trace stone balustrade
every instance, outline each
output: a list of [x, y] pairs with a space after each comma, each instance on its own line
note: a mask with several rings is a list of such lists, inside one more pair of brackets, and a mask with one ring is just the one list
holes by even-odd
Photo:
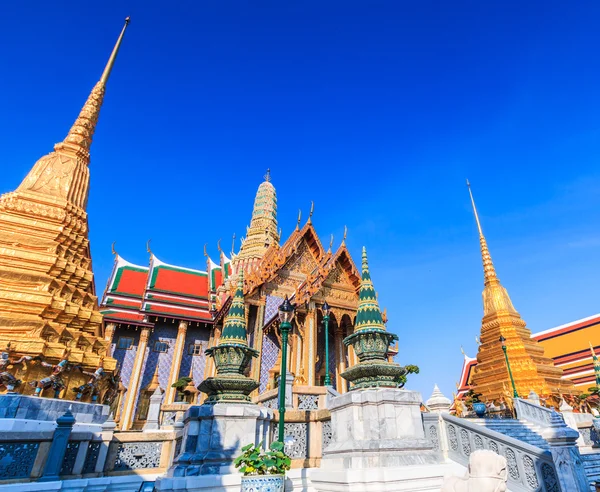
[[[103, 426], [84, 424], [76, 424], [70, 433], [58, 475], [59, 479], [105, 477], [132, 474], [157, 474], [166, 472], [173, 458], [182, 431], [130, 432], [114, 433], [114, 422], [108, 421]], [[52, 441], [56, 431], [56, 423], [47, 421], [35, 421], [16, 419], [0, 419], [0, 485], [7, 484], [22, 483], [40, 479], [50, 458]]]
[[472, 422], [446, 414], [429, 413], [423, 415], [426, 436], [430, 439], [436, 449], [440, 450], [451, 460], [467, 466], [471, 453], [477, 450], [485, 449], [493, 451], [505, 457], [508, 465], [508, 486], [511, 491], [519, 492], [532, 491], [557, 492], [561, 491], [553, 460], [551, 453], [491, 430]]
[[[327, 408], [327, 402], [328, 388], [323, 386], [314, 386], [292, 385], [292, 405], [294, 409], [303, 410], [317, 410]], [[255, 403], [260, 404], [268, 408], [274, 409], [278, 409], [278, 387], [264, 392], [253, 399]]]
[[539, 405], [539, 404], [519, 398], [515, 398], [513, 401], [514, 407], [518, 419], [526, 420], [542, 427], [548, 426], [550, 422], [552, 411], [553, 410]]

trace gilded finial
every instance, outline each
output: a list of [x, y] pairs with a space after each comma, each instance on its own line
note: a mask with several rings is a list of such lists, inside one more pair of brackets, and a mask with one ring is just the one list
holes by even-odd
[[265, 177], [264, 175], [264, 179], [266, 182], [270, 182], [271, 179], [270, 174], [270, 168], [268, 168]]
[[478, 336], [475, 336], [475, 340], [477, 345], [480, 346], [481, 344], [480, 340]]
[[126, 29], [130, 22], [130, 16], [126, 17], [124, 26], [118, 39], [107, 63], [100, 80], [104, 84], [106, 84], [111, 72], [119, 50], [121, 45], [122, 40]]
[[233, 232], [232, 241], [231, 254], [233, 254], [235, 249], [235, 244], [236, 234], [234, 233]]
[[221, 239], [219, 239], [217, 243], [217, 246], [219, 253], [222, 253], [221, 244], [220, 246]]
[[312, 221], [312, 217], [314, 210], [314, 201], [311, 201], [311, 206], [309, 214], [308, 223], [311, 223]]
[[89, 152], [103, 100], [107, 82], [116, 59], [125, 31], [130, 20], [128, 17], [114, 47], [100, 79], [95, 85], [79, 115], [63, 142], [54, 147], [62, 149], [84, 149], [83, 156], [89, 164]]
[[461, 352], [463, 355], [464, 356], [466, 357], [466, 355], [462, 346], [461, 344], [460, 348]]
[[[388, 319], [387, 314], [387, 308], [386, 306], [383, 310], [382, 317], [384, 323], [387, 323]], [[378, 299], [378, 296], [376, 292], [376, 296]]]
[[328, 252], [330, 253], [332, 252], [332, 248], [334, 240], [334, 236], [335, 235], [331, 234], [329, 247]]
[[344, 232], [343, 236], [342, 245], [345, 245], [346, 240], [347, 236], [347, 227], [345, 224], [344, 228]]
[[148, 240], [146, 245], [147, 251], [149, 254], [153, 254], [150, 247], [151, 239]]
[[499, 283], [487, 244], [486, 240], [483, 234], [481, 225], [470, 184], [467, 179], [467, 184], [472, 205], [476, 221], [480, 239], [480, 245], [483, 264], [484, 272], [484, 281], [485, 285], [492, 283]]
[[467, 178], [466, 183], [468, 188], [471, 201], [475, 217], [478, 230], [480, 237], [483, 237], [482, 227], [481, 226], [480, 221], [476, 207], [469, 180]]
[[301, 220], [301, 214], [302, 214], [301, 210], [299, 210], [298, 215], [296, 230], [299, 230], [299, 228]]
[[205, 243], [204, 246], [204, 252], [203, 250], [204, 256], [208, 258], [207, 249], [207, 243]]
[[115, 249], [116, 240], [115, 242], [114, 240], [111, 246], [111, 253], [116, 256], [118, 256], [118, 254]]
[[460, 384], [457, 382], [455, 382], [455, 387], [456, 385], [457, 391], [460, 387]]

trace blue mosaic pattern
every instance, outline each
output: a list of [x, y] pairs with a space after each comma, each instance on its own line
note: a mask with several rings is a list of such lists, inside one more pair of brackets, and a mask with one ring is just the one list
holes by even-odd
[[267, 295], [266, 300], [264, 320], [263, 326], [266, 326], [270, 322], [277, 316], [279, 307], [282, 303], [284, 299], [280, 297], [275, 296]]
[[[185, 344], [181, 365], [178, 377], [185, 377], [189, 376], [190, 370], [190, 365], [192, 365], [192, 375], [195, 386], [199, 385], [204, 379], [204, 372], [206, 364], [206, 357], [203, 352], [208, 348], [208, 346], [210, 335], [210, 328], [206, 327], [197, 328], [188, 328], [188, 331], [186, 335]], [[200, 355], [193, 356], [189, 354], [189, 346], [198, 343], [202, 344], [203, 348]]]
[[[134, 415], [137, 415], [137, 407], [142, 390], [150, 383], [154, 375], [157, 366], [158, 364], [158, 374], [159, 384], [164, 393], [167, 387], [170, 373], [178, 328], [174, 325], [157, 325], [151, 334], [147, 346], [142, 369], [143, 376], [141, 380], [136, 401], [134, 407]], [[165, 352], [157, 352], [153, 350], [154, 346], [157, 341], [166, 342], [169, 344], [169, 349]]]
[[128, 388], [130, 378], [133, 367], [135, 356], [137, 352], [137, 346], [139, 342], [139, 331], [123, 329], [117, 329], [114, 335], [115, 344], [120, 337], [131, 337], [134, 339], [132, 348], [128, 350], [115, 348], [113, 351], [113, 356], [117, 361], [118, 367], [120, 367], [120, 376], [122, 384], [127, 388]]
[[[336, 361], [338, 355], [336, 351], [335, 340], [335, 335], [331, 329], [330, 325], [329, 334], [329, 369], [331, 381], [333, 388], [337, 390], [336, 365]], [[325, 343], [323, 338], [323, 348]]]
[[276, 364], [280, 349], [278, 341], [275, 335], [270, 333], [267, 336], [266, 332], [263, 336], [262, 354], [260, 354], [261, 360], [261, 364], [259, 394], [266, 390], [269, 378], [269, 372]]

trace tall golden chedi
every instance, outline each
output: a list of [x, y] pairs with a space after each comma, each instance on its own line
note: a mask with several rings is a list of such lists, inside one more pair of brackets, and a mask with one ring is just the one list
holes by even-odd
[[[104, 370], [115, 370], [115, 360], [106, 356], [109, 342], [104, 339], [102, 316], [98, 309], [92, 273], [86, 208], [89, 190], [89, 178], [90, 148], [109, 77], [129, 21], [128, 17], [100, 79], [93, 89], [74, 124], [63, 142], [56, 144], [53, 151], [39, 159], [17, 189], [0, 197], [0, 346], [2, 350], [10, 341], [12, 350], [19, 354], [40, 355], [50, 362], [58, 362], [67, 354], [70, 362], [80, 364], [86, 369], [96, 368], [104, 356]], [[20, 375], [25, 380], [39, 377], [42, 370], [38, 364], [32, 374]]]
[[501, 334], [506, 340], [507, 352], [517, 392], [522, 397], [526, 397], [532, 389], [539, 395], [550, 395], [579, 393], [570, 381], [562, 378], [562, 369], [555, 367], [552, 360], [544, 355], [544, 348], [531, 337], [531, 333], [526, 324], [514, 307], [507, 292], [498, 279], [481, 226], [470, 186], [467, 180], [471, 200], [479, 234], [484, 273], [483, 305], [484, 309], [479, 348], [477, 356], [477, 364], [472, 380], [473, 389], [489, 401], [498, 399], [502, 396], [512, 395], [511, 384], [500, 339]]

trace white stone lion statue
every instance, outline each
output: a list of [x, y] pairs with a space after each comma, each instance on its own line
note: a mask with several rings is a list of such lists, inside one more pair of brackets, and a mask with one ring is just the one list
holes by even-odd
[[472, 453], [470, 457], [467, 473], [464, 477], [448, 477], [443, 481], [441, 492], [505, 492], [507, 489], [507, 463], [505, 458], [489, 450], [479, 450]]

